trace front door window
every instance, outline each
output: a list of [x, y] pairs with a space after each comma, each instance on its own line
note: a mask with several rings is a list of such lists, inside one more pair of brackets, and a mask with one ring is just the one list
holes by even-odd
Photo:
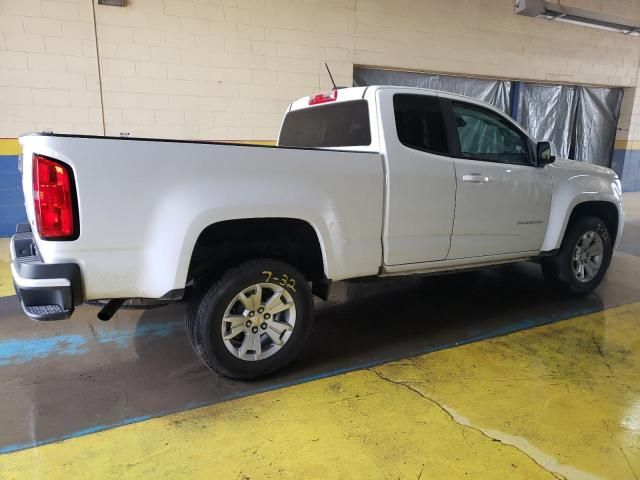
[[460, 144], [460, 151], [461, 157], [471, 159], [501, 163], [506, 163], [522, 165], [532, 165], [529, 144], [526, 135], [502, 116], [488, 109], [474, 105], [454, 102], [453, 108]]

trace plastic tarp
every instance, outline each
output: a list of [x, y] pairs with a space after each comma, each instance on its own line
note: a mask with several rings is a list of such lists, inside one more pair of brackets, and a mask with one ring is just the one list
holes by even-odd
[[481, 79], [464, 77], [397, 71], [355, 67], [354, 72], [354, 86], [385, 85], [410, 86], [437, 90], [460, 94], [481, 100], [491, 104], [508, 114], [511, 110], [511, 97], [512, 81]]
[[523, 83], [521, 89], [518, 118], [519, 123], [536, 139], [550, 141], [554, 146], [558, 156], [606, 166], [610, 165], [622, 97], [622, 90], [613, 88]]
[[573, 143], [573, 158], [579, 160], [609, 167], [611, 163], [618, 120], [623, 93], [621, 89], [590, 87], [578, 87], [578, 97], [575, 127], [575, 135]]
[[521, 85], [517, 120], [535, 139], [549, 141], [555, 148], [556, 155], [563, 158], [569, 158], [577, 104], [577, 88], [572, 86], [525, 83]]

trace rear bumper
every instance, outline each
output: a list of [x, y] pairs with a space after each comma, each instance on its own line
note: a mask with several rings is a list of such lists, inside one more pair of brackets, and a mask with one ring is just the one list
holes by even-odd
[[16, 234], [12, 237], [11, 246], [12, 263], [11, 268], [14, 285], [24, 311], [26, 315], [35, 320], [40, 320], [44, 321], [65, 319], [71, 316], [75, 307], [83, 302], [81, 273], [78, 265], [71, 263], [49, 264], [43, 262], [35, 243], [33, 235], [28, 225], [19, 225]]

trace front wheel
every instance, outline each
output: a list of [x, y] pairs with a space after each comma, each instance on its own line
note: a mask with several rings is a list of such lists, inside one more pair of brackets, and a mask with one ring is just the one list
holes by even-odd
[[228, 271], [201, 296], [196, 297], [187, 317], [188, 336], [194, 350], [207, 367], [227, 377], [241, 379], [250, 379], [270, 373], [289, 363], [300, 351], [306, 342], [312, 327], [313, 301], [309, 286], [304, 277], [290, 265], [276, 260], [264, 259], [248, 261]]
[[607, 271], [612, 255], [612, 246], [609, 232], [604, 222], [595, 217], [584, 217], [575, 222], [567, 231], [560, 250], [556, 256], [544, 259], [542, 263], [543, 274], [547, 280], [555, 286], [579, 294], [586, 294], [591, 292], [599, 285]]

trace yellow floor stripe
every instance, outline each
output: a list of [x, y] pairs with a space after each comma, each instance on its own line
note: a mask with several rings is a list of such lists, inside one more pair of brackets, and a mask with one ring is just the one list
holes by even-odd
[[10, 262], [9, 239], [0, 238], [0, 297], [15, 295], [10, 270]]
[[369, 369], [159, 418], [0, 457], [0, 479], [34, 478], [43, 479], [96, 478], [168, 479], [285, 478], [299, 479], [322, 478], [464, 478], [509, 479], [598, 478], [633, 479], [640, 470], [640, 328], [640, 303], [498, 338], [408, 359]]

